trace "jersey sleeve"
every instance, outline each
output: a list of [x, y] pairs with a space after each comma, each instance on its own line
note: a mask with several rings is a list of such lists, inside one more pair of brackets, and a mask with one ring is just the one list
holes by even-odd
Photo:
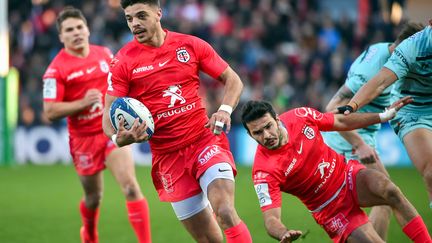
[[56, 67], [54, 65], [50, 65], [43, 76], [43, 100], [46, 102], [56, 102], [63, 101], [65, 86], [65, 84], [63, 78], [61, 77], [60, 70]]
[[128, 80], [129, 80], [127, 73], [127, 62], [123, 60], [124, 58], [121, 54], [117, 54], [111, 61], [110, 66], [110, 72], [108, 73], [107, 82], [108, 83], [107, 94], [112, 95], [110, 96], [122, 97], [127, 95], [129, 91], [129, 84]]
[[111, 60], [114, 56], [110, 49], [106, 47], [103, 47], [103, 51], [104, 51], [107, 56], [108, 54], [108, 58]]
[[294, 115], [301, 118], [306, 119], [307, 123], [316, 125], [320, 131], [331, 131], [334, 125], [334, 114], [332, 113], [323, 113], [313, 108], [307, 107], [300, 107], [294, 109]]
[[384, 66], [394, 72], [399, 79], [406, 76], [409, 71], [411, 65], [416, 62], [416, 57], [418, 56], [417, 41], [421, 41], [417, 37], [420, 35], [416, 34], [408, 38], [398, 45]]
[[264, 211], [268, 210], [268, 209], [281, 207], [282, 201], [282, 197], [279, 184], [277, 180], [273, 176], [266, 172], [260, 171], [256, 171], [253, 176], [254, 187], [257, 195], [261, 210]]
[[201, 39], [196, 38], [194, 42], [194, 49], [198, 58], [201, 70], [209, 75], [214, 78], [217, 79], [228, 66], [228, 63], [225, 62], [208, 43]]

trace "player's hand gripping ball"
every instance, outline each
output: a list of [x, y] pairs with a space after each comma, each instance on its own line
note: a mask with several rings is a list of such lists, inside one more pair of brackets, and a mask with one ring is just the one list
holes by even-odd
[[149, 138], [153, 135], [154, 131], [154, 121], [152, 115], [148, 109], [144, 104], [137, 100], [133, 98], [127, 97], [120, 97], [113, 102], [110, 107], [110, 120], [112, 125], [117, 132], [119, 128], [119, 122], [122, 117], [124, 120], [124, 126], [128, 131], [131, 127], [137, 117], [140, 123], [145, 122], [148, 128], [147, 127], [146, 133], [148, 134]]

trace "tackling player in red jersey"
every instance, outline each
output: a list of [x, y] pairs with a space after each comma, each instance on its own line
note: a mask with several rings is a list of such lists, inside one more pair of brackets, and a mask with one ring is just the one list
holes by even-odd
[[102, 117], [104, 108], [103, 95], [108, 87], [106, 81], [109, 71], [109, 64], [112, 58], [110, 50], [104, 47], [89, 44], [89, 32], [86, 20], [80, 10], [68, 6], [58, 15], [57, 24], [60, 39], [64, 46], [48, 67], [43, 78], [44, 112], [50, 120], [66, 117], [70, 136], [70, 149], [74, 164], [84, 191], [84, 197], [80, 204], [80, 211], [83, 224], [80, 234], [83, 243], [98, 243], [97, 227], [100, 203], [103, 189], [103, 177], [102, 172], [107, 166], [121, 187], [127, 201], [127, 207], [130, 221], [140, 242], [145, 243], [151, 242], [150, 227], [148, 204], [142, 193], [136, 178], [130, 147], [116, 148], [113, 142], [104, 135], [102, 128]]
[[[155, 121], [155, 130], [150, 142], [152, 157], [152, 179], [161, 200], [170, 202], [178, 218], [197, 242], [222, 242], [223, 238], [219, 225], [223, 230], [228, 242], [239, 242], [246, 243], [252, 241], [248, 228], [241, 220], [234, 207], [234, 177], [237, 172], [226, 135], [220, 132], [225, 125], [227, 133], [230, 128], [232, 110], [237, 105], [243, 86], [239, 77], [208, 43], [194, 36], [164, 30], [161, 25], [162, 11], [158, 0], [121, 1], [128, 25], [135, 38], [119, 51], [112, 63], [106, 102], [107, 108], [116, 97], [128, 96], [138, 99], [148, 107]], [[200, 70], [220, 81], [226, 86], [221, 108], [209, 118], [198, 94], [200, 83], [199, 74]], [[116, 135], [109, 121], [109, 108], [104, 111], [104, 131], [120, 146], [147, 140], [148, 136], [145, 132], [146, 125], [135, 122], [130, 130], [120, 128]]]
[[395, 116], [397, 110], [412, 101], [410, 97], [406, 97], [392, 104], [389, 110], [382, 113], [353, 113], [357, 116], [328, 113], [321, 113], [315, 109], [304, 107], [291, 110], [278, 116], [271, 105], [264, 101], [250, 101], [243, 106], [242, 121], [250, 136], [259, 142], [252, 171], [254, 184], [264, 218], [266, 229], [270, 236], [283, 242], [291, 242], [301, 236], [301, 231], [287, 229], [281, 220], [281, 192], [289, 193], [299, 198], [312, 214], [317, 223], [323, 228], [334, 242], [383, 242], [360, 207], [369, 207], [377, 205], [389, 205], [395, 213], [396, 219], [403, 229], [404, 233], [412, 240], [417, 243], [432, 242], [426, 227], [421, 217], [395, 184], [388, 179], [386, 175], [376, 170], [367, 168], [355, 160], [345, 161], [345, 157], [337, 153], [324, 143], [320, 131], [340, 130], [350, 130], [389, 120]]

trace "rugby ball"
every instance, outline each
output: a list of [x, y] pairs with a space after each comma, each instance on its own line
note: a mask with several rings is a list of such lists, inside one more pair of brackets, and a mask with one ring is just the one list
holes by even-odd
[[144, 120], [148, 127], [146, 131], [150, 139], [154, 132], [154, 121], [150, 112], [146, 106], [141, 102], [133, 98], [127, 97], [119, 97], [111, 104], [110, 109], [110, 120], [112, 125], [117, 132], [119, 128], [119, 122], [121, 118], [124, 118], [124, 127], [128, 130], [131, 128], [136, 118], [139, 118], [139, 122], [142, 123]]

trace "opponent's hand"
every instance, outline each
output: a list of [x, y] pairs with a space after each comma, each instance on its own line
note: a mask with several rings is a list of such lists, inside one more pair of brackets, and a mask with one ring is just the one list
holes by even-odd
[[413, 100], [411, 96], [406, 96], [396, 101], [388, 108], [383, 112], [381, 113], [379, 113], [379, 115], [381, 122], [386, 122], [392, 119], [396, 116], [397, 111], [399, 110], [406, 105], [412, 102]]
[[209, 120], [205, 125], [205, 127], [210, 129], [214, 134], [219, 135], [222, 131], [225, 125], [226, 129], [226, 133], [230, 133], [229, 132], [231, 128], [231, 118], [229, 113], [225, 111], [221, 110], [220, 110], [212, 114], [212, 115]]
[[359, 161], [363, 164], [369, 164], [376, 163], [377, 160], [378, 162], [378, 156], [374, 148], [365, 143], [355, 149], [354, 154], [358, 156]]
[[403, 107], [412, 102], [413, 102], [413, 98], [410, 96], [406, 96], [396, 101], [389, 107], [387, 108], [390, 109], [395, 108], [396, 110], [397, 111], [398, 111]]
[[134, 121], [134, 122], [129, 130], [127, 130], [124, 126], [124, 120], [122, 117], [119, 122], [119, 129], [117, 133], [117, 137], [116, 141], [118, 146], [120, 147], [134, 143], [138, 143], [143, 142], [148, 140], [149, 138], [148, 134], [146, 133], [147, 125], [144, 120], [140, 125], [139, 119], [137, 117]]
[[289, 243], [293, 241], [298, 239], [302, 234], [302, 231], [296, 230], [288, 230], [281, 238], [280, 243]]

